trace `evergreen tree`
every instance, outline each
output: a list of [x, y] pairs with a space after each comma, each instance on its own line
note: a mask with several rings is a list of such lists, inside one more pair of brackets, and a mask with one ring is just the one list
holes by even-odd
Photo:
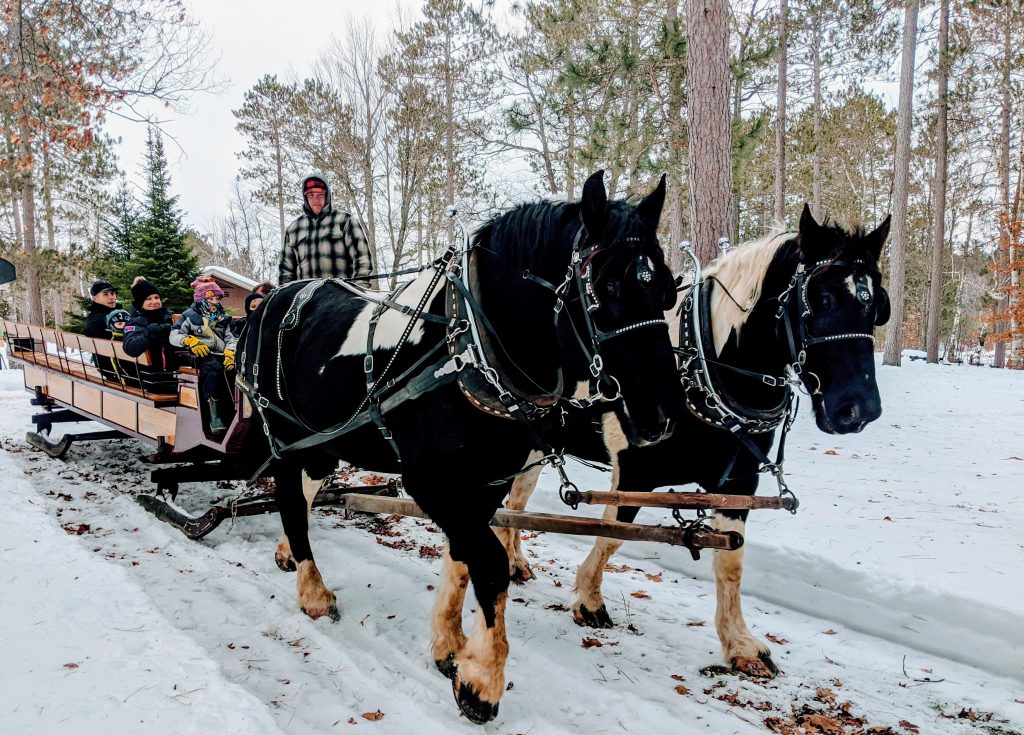
[[173, 311], [182, 311], [192, 303], [192, 290], [190, 284], [198, 273], [198, 259], [187, 241], [187, 233], [181, 222], [181, 214], [177, 207], [178, 197], [170, 195], [170, 177], [161, 137], [151, 129], [148, 136], [146, 158], [147, 192], [143, 215], [134, 233], [128, 230], [129, 256], [118, 271], [114, 283], [124, 289], [123, 293], [126, 301], [130, 299], [128, 288], [135, 277], [141, 275], [152, 281], [159, 289], [165, 305]]

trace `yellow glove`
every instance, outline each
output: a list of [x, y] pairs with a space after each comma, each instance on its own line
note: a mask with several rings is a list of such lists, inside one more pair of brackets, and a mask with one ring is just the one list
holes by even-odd
[[210, 353], [210, 348], [204, 343], [196, 337], [190, 335], [183, 338], [183, 343], [192, 353], [195, 357], [200, 358], [207, 357]]
[[224, 359], [223, 366], [225, 370], [230, 370], [234, 369], [235, 365], [235, 351], [230, 349], [226, 349], [223, 354], [224, 354]]

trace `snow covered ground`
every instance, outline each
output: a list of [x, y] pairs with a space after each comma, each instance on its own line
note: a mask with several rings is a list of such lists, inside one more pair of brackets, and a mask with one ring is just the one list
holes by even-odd
[[[276, 517], [244, 518], [197, 543], [153, 519], [132, 500], [134, 492], [150, 490], [139, 444], [130, 441], [74, 446], [64, 461], [52, 460], [24, 444], [32, 410], [18, 371], [0, 371], [0, 511], [6, 526], [0, 545], [0, 734], [97, 733], [469, 733], [984, 733], [1010, 735], [1024, 730], [1024, 373], [907, 362], [902, 369], [880, 369], [884, 416], [860, 435], [834, 438], [817, 432], [806, 405], [787, 445], [788, 480], [803, 502], [798, 516], [761, 510], [748, 523], [744, 608], [755, 634], [772, 637], [774, 657], [785, 673], [769, 683], [701, 670], [719, 662], [709, 555], [695, 563], [683, 549], [628, 543], [606, 577], [605, 595], [618, 627], [605, 632], [577, 628], [569, 614], [575, 568], [589, 550], [589, 540], [540, 533], [526, 542], [537, 580], [511, 590], [509, 682], [498, 720], [479, 729], [460, 717], [447, 682], [430, 661], [428, 620], [443, 539], [425, 520], [353, 519], [319, 511], [312, 537], [321, 571], [340, 599], [341, 622], [311, 621], [296, 609], [293, 576], [278, 572], [272, 557], [279, 530]], [[237, 490], [213, 484], [185, 486], [179, 502], [194, 511]], [[553, 479], [545, 476], [530, 509], [560, 512]], [[571, 473], [583, 488], [604, 489], [608, 476], [576, 466]], [[665, 516], [644, 510], [640, 521], [657, 522]]]

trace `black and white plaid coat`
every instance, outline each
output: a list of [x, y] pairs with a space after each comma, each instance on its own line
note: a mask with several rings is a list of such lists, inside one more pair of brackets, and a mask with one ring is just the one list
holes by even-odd
[[[369, 242], [358, 219], [349, 213], [332, 208], [329, 188], [325, 205], [319, 216], [314, 216], [308, 204], [304, 203], [303, 214], [290, 223], [286, 231], [279, 269], [279, 284], [283, 285], [296, 280], [337, 277], [356, 278], [369, 275], [374, 270]], [[369, 280], [356, 280], [356, 284], [365, 287], [371, 286]]]

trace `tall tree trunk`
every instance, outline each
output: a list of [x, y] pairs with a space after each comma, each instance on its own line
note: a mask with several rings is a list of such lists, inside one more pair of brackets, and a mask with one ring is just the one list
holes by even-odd
[[947, 152], [948, 140], [947, 131], [949, 63], [948, 44], [949, 0], [941, 0], [938, 39], [938, 98], [935, 143], [935, 162], [933, 230], [930, 289], [928, 303], [928, 318], [926, 342], [928, 363], [937, 363], [939, 356], [939, 337], [942, 308], [942, 263], [945, 241], [945, 220], [947, 177]]
[[11, 192], [11, 204], [15, 241], [19, 246], [23, 245], [23, 234], [21, 214], [17, 188], [12, 185]]
[[[1004, 216], [1005, 231], [1000, 234], [1008, 240], [1013, 237], [1009, 229], [1010, 201], [1010, 154], [1012, 94], [1011, 80], [1012, 50], [1012, 3], [1007, 2], [1004, 6], [1006, 16], [1003, 23], [1003, 50], [1000, 67], [1001, 78], [1000, 82], [1001, 94], [999, 152], [997, 164], [1000, 192], [1000, 202]], [[994, 345], [993, 367], [1005, 367], [1006, 357], [1006, 346], [1004, 340], [999, 340]], [[996, 286], [1003, 286], [1003, 272], [1008, 262], [1008, 253], [1000, 248], [997, 255], [1000, 281]], [[1006, 308], [1005, 299], [1001, 297], [996, 305], [997, 315], [1003, 316]], [[994, 327], [1001, 334], [1006, 328], [1006, 322], [1001, 318]]]
[[54, 215], [52, 197], [52, 173], [49, 146], [43, 144], [42, 151], [43, 203], [47, 237], [47, 247], [52, 250], [56, 250]]
[[567, 201], [573, 201], [575, 197], [576, 165], [575, 156], [576, 133], [575, 110], [570, 106], [568, 118], [567, 133], [566, 158], [565, 162], [566, 172], [566, 197]]
[[[731, 241], [735, 245], [740, 243], [741, 194], [736, 176], [733, 181], [733, 186], [731, 207], [732, 211], [732, 220]], [[742, 75], [736, 75], [734, 82], [732, 104], [732, 120], [740, 120], [742, 113], [742, 96], [743, 92]], [[744, 59], [746, 48], [746, 34], [740, 34], [737, 56], [740, 60]]]
[[[44, 325], [42, 302], [37, 263], [38, 251], [36, 236], [35, 207], [35, 187], [31, 166], [23, 175], [21, 188], [23, 220], [23, 249], [26, 255], [25, 274], [25, 286], [28, 298], [28, 319], [33, 324]], [[31, 134], [26, 124], [22, 124], [20, 129], [21, 141], [21, 152], [23, 160], [30, 161], [32, 154], [30, 142]]]
[[730, 202], [732, 186], [729, 103], [730, 82], [729, 61], [729, 13], [728, 0], [687, 0], [688, 33], [687, 64], [690, 92], [688, 102], [690, 217], [693, 246], [699, 259], [705, 264], [718, 255], [717, 239], [730, 233]]
[[[670, 168], [667, 179], [667, 192], [669, 208], [669, 241], [666, 256], [673, 273], [682, 269], [682, 255], [678, 247], [683, 238], [683, 222], [681, 180], [683, 173], [684, 140], [682, 138], [682, 126], [683, 64], [685, 60], [677, 58], [674, 53], [669, 59], [668, 90], [668, 103], [667, 107], [669, 139], [670, 143], [669, 162]], [[676, 41], [681, 25], [679, 21], [679, 0], [666, 0], [666, 24], [671, 35], [668, 48], [674, 50]]]
[[[445, 206], [455, 207], [455, 173], [454, 168], [455, 150], [454, 80], [452, 70], [452, 36], [450, 31], [446, 37], [445, 54], [445, 112], [446, 116], [445, 155]], [[446, 229], [449, 244], [454, 243], [454, 222], [451, 218], [447, 218]]]
[[282, 247], [284, 242], [286, 229], [285, 214], [285, 200], [283, 162], [283, 153], [281, 137], [279, 132], [274, 132], [273, 139], [275, 166], [277, 203], [278, 207], [279, 221], [279, 228]]
[[774, 217], [777, 222], [784, 222], [785, 211], [786, 117], [788, 45], [788, 0], [780, 0], [777, 99], [775, 170], [775, 196]]
[[908, 197], [910, 144], [912, 122], [913, 84], [917, 37], [918, 0], [908, 0], [905, 12], [902, 47], [901, 78], [898, 110], [892, 233], [890, 239], [890, 273], [889, 292], [891, 304], [891, 317], [886, 331], [883, 364], [898, 367], [901, 363], [905, 293], [905, 261]]
[[[366, 133], [364, 142], [363, 159], [363, 194], [365, 199], [367, 235], [370, 242], [371, 248], [377, 249], [375, 205], [374, 196], [374, 181], [373, 158], [375, 143], [373, 136], [374, 124], [372, 104], [369, 94], [364, 95]], [[376, 254], [376, 261], [380, 269], [380, 253], [379, 250]], [[397, 260], [394, 266], [397, 271]]]
[[813, 123], [812, 180], [812, 198], [811, 209], [814, 217], [818, 222], [822, 221], [822, 184], [821, 173], [822, 111], [821, 58], [822, 19], [819, 11], [815, 12], [813, 28], [812, 51]]

